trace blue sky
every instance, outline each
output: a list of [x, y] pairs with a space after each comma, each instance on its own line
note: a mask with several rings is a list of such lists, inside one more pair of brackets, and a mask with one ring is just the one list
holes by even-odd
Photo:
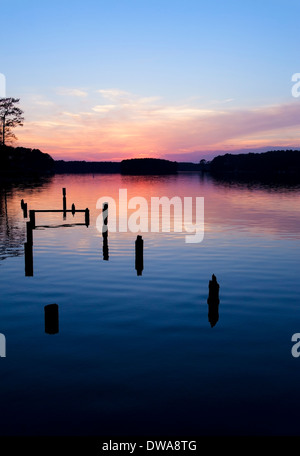
[[[127, 147], [115, 139], [120, 129], [111, 129], [106, 141], [98, 144], [96, 129], [114, 122], [116, 126], [125, 121], [126, 131], [139, 131], [139, 142], [151, 141], [150, 126], [134, 122], [135, 108], [141, 111], [141, 100], [152, 100], [142, 109], [151, 110], [151, 123], [155, 124], [153, 116], [158, 106], [164, 110], [164, 123], [170, 126], [173, 116], [165, 118], [172, 108], [188, 115], [183, 121], [190, 119], [192, 109], [218, 114], [228, 114], [281, 107], [287, 105], [293, 109], [286, 114], [292, 118], [300, 102], [291, 96], [291, 76], [300, 71], [298, 37], [300, 2], [295, 0], [229, 1], [162, 0], [56, 1], [17, 0], [13, 2], [0, 1], [2, 17], [0, 35], [1, 49], [0, 72], [6, 75], [8, 96], [20, 97], [27, 122], [17, 133], [20, 143], [40, 148], [60, 157], [79, 156], [81, 149], [66, 136], [73, 136], [60, 120], [63, 112], [77, 116], [78, 125], [82, 122], [87, 125], [87, 113], [95, 113], [94, 108], [104, 103], [110, 116], [98, 111], [92, 119], [94, 131], [89, 125], [89, 138], [94, 137], [93, 145], [82, 142], [81, 147], [90, 152], [93, 159], [98, 156], [115, 159], [131, 154], [138, 147], [138, 142], [128, 138]], [[175, 144], [165, 139], [178, 124], [159, 132], [163, 142], [153, 141], [152, 148], [141, 148], [137, 153], [163, 156], [167, 154], [192, 156], [195, 151], [211, 152], [224, 149], [221, 140], [217, 143], [195, 136], [193, 143], [188, 140], [192, 130], [186, 129], [186, 147], [184, 130]], [[231, 139], [233, 151], [249, 147], [295, 146], [299, 140], [294, 123], [284, 126], [284, 135], [280, 124], [271, 134], [269, 124], [263, 136], [269, 138], [266, 143], [258, 137], [256, 146], [254, 139], [248, 142], [236, 133], [225, 141], [226, 151]], [[126, 104], [121, 98], [108, 101], [101, 97], [106, 89], [128, 94]], [[53, 138], [53, 130], [46, 125], [49, 118], [58, 131], [56, 144]], [[66, 96], [68, 91], [82, 91], [82, 96]], [[45, 130], [35, 137], [34, 132], [37, 126]], [[83, 113], [80, 120], [77, 113]], [[128, 113], [129, 99], [131, 108]]]

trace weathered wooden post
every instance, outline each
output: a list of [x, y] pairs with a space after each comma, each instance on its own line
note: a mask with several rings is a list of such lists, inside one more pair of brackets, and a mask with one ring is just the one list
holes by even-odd
[[72, 207], [72, 214], [74, 217], [75, 213], [75, 205], [73, 202]]
[[207, 300], [208, 306], [208, 319], [212, 328], [213, 327], [215, 326], [219, 319], [219, 305], [220, 301], [219, 296], [219, 290], [220, 286], [217, 281], [216, 277], [213, 273], [212, 278], [209, 282], [209, 295]]
[[24, 243], [25, 264], [25, 276], [33, 276], [33, 247], [32, 243], [31, 243], [25, 242], [27, 243]]
[[90, 213], [88, 208], [86, 208], [85, 213], [85, 223], [87, 227], [89, 226], [90, 222]]
[[142, 275], [143, 267], [143, 248], [144, 242], [141, 235], [138, 235], [136, 240], [135, 243], [135, 268], [137, 272], [137, 275], [140, 276]]
[[26, 218], [28, 217], [27, 207], [27, 203], [24, 203], [23, 212], [23, 217]]
[[103, 219], [102, 232], [103, 234], [108, 232], [108, 203], [103, 203], [102, 213]]
[[103, 208], [102, 212], [103, 218], [103, 224], [106, 225], [108, 224], [108, 203], [103, 203]]
[[26, 229], [27, 239], [27, 243], [33, 244], [33, 238], [31, 222], [29, 221], [30, 222], [26, 222]]
[[26, 204], [22, 198], [21, 202], [21, 206], [23, 213], [23, 217], [26, 218], [27, 218], [27, 202]]
[[63, 198], [63, 215], [65, 219], [66, 216], [67, 205], [66, 200], [66, 188], [62, 188]]
[[57, 334], [59, 331], [59, 318], [58, 305], [56, 304], [49, 304], [44, 307], [45, 327], [45, 333], [50, 334]]
[[29, 212], [29, 216], [32, 229], [35, 229], [36, 225], [35, 224], [35, 212], [34, 210], [30, 210]]

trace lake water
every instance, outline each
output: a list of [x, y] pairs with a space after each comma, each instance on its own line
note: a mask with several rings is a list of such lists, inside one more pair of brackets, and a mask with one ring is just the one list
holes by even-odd
[[[117, 175], [59, 175], [41, 181], [6, 185], [1, 190], [0, 287], [0, 332], [6, 337], [6, 357], [0, 358], [1, 435], [204, 435], [299, 435], [300, 382], [300, 359], [292, 356], [292, 334], [300, 332], [300, 188], [268, 185], [227, 184], [196, 174], [160, 177], [130, 177]], [[152, 196], [204, 197], [204, 240], [199, 243], [186, 243], [186, 232], [108, 232], [107, 245], [95, 224], [102, 211], [95, 206], [101, 196], [114, 197], [120, 217], [126, 216], [118, 204], [119, 189], [127, 189], [128, 199], [135, 196], [144, 197], [149, 203]], [[84, 213], [68, 214], [64, 220], [62, 213], [36, 213], [36, 228], [33, 232], [33, 273], [25, 275], [24, 243], [26, 239], [26, 223], [20, 205], [21, 198], [33, 209], [62, 209], [62, 188], [66, 188], [68, 210], [73, 202], [77, 209], [90, 208], [90, 226], [85, 226]], [[208, 318], [208, 285], [213, 273], [220, 284], [218, 313], [212, 325]], [[51, 335], [45, 325], [45, 306], [56, 303], [58, 307], [58, 326]], [[135, 240], [139, 233], [144, 241], [142, 274], [138, 275], [135, 265]]]

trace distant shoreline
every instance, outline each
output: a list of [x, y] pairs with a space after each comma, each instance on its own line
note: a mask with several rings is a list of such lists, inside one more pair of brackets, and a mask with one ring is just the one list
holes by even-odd
[[82, 174], [89, 173], [93, 174], [108, 173], [113, 174], [115, 173], [132, 175], [175, 174], [178, 172], [186, 171], [201, 172], [200, 163], [180, 162], [174, 162], [166, 160], [154, 159], [134, 159], [130, 160], [123, 160], [119, 162], [103, 161], [87, 162], [89, 161], [73, 161], [55, 160], [55, 174], [75, 173]]
[[179, 162], [153, 158], [129, 159], [118, 162], [106, 161], [75, 161], [55, 160], [48, 154], [43, 153], [39, 150], [20, 147], [0, 146], [0, 179], [18, 178], [37, 177], [59, 174], [111, 174], [134, 175], [170, 175], [185, 172], [193, 172], [210, 175], [215, 178], [230, 181], [245, 179], [250, 180], [284, 180], [300, 183], [300, 150], [277, 150], [259, 153], [231, 154], [220, 155], [212, 159], [212, 161], [201, 160], [197, 163], [189, 162]]

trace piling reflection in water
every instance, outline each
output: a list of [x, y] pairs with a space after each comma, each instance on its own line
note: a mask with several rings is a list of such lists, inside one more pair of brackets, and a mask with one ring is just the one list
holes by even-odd
[[103, 260], [108, 261], [109, 259], [108, 239], [108, 233], [106, 230], [104, 233], [104, 230], [102, 234], [103, 240]]
[[143, 261], [143, 248], [144, 242], [141, 235], [138, 235], [136, 240], [135, 243], [135, 268], [139, 277], [140, 275], [141, 277], [144, 266]]
[[28, 277], [32, 277], [33, 275], [33, 244], [29, 242], [25, 242], [27, 243], [24, 243], [24, 247], [25, 265], [25, 276]]
[[26, 228], [27, 242], [31, 244], [33, 244], [33, 238], [32, 227], [31, 222], [26, 222]]
[[56, 304], [49, 304], [44, 307], [45, 328], [45, 333], [48, 334], [57, 334], [59, 331], [59, 318], [58, 305]]
[[209, 295], [207, 300], [208, 306], [208, 319], [212, 328], [213, 327], [215, 326], [219, 319], [219, 302], [220, 304], [219, 295], [219, 289], [220, 287], [218, 283], [215, 275], [213, 273], [212, 278], [209, 282]]

